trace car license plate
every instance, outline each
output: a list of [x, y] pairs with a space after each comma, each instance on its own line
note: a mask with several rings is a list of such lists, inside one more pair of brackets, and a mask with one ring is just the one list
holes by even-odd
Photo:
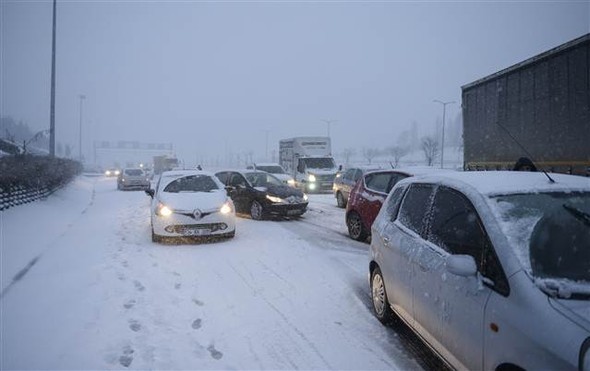
[[196, 229], [188, 229], [184, 230], [183, 234], [186, 236], [199, 236], [208, 235], [212, 232], [208, 229], [198, 229], [194, 228]]
[[296, 209], [292, 210], [288, 210], [287, 212], [287, 215], [296, 215], [301, 213], [301, 211]]

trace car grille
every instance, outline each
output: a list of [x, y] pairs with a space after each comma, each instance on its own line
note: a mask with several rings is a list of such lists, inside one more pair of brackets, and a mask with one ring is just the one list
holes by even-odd
[[192, 230], [199, 229], [208, 230], [211, 232], [215, 232], [220, 230], [224, 230], [228, 228], [227, 224], [223, 223], [208, 223], [206, 224], [200, 224], [178, 225], [171, 225], [164, 227], [165, 231], [169, 233], [186, 234], [187, 230]]

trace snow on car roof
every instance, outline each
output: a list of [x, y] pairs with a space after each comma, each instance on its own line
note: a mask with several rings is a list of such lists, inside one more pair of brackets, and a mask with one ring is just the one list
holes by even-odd
[[549, 173], [549, 175], [555, 182], [551, 182], [546, 175], [541, 172], [501, 171], [450, 171], [436, 174], [419, 176], [420, 180], [434, 183], [449, 184], [459, 189], [467, 185], [475, 189], [480, 193], [489, 196], [505, 194], [524, 193], [531, 193], [553, 191], [590, 191], [590, 178], [573, 175]]
[[367, 170], [367, 174], [375, 172], [385, 172], [392, 171], [406, 174], [412, 176], [418, 176], [451, 172], [455, 170], [437, 168], [426, 166], [404, 166], [406, 167], [388, 168], [376, 169], [368, 171]]

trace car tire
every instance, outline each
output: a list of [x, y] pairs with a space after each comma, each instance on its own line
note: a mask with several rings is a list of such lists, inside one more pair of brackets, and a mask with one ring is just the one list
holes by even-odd
[[373, 308], [375, 315], [382, 324], [387, 325], [391, 324], [394, 320], [394, 314], [390, 306], [387, 295], [383, 278], [382, 273], [379, 267], [376, 267], [371, 274], [371, 296]]
[[359, 241], [364, 241], [368, 238], [368, 234], [362, 222], [362, 220], [359, 214], [355, 212], [350, 212], [347, 217], [346, 223], [348, 228], [349, 236], [353, 239]]
[[251, 205], [250, 208], [250, 215], [253, 220], [262, 220], [263, 214], [263, 208], [261, 204], [256, 200], [254, 200]]
[[345, 208], [347, 203], [347, 202], [344, 198], [341, 192], [338, 192], [336, 196], [337, 204], [337, 206], [341, 208]]
[[152, 237], [152, 242], [154, 242], [158, 243], [162, 241], [162, 240], [161, 236], [158, 235], [154, 233], [153, 228], [152, 229], [151, 235]]

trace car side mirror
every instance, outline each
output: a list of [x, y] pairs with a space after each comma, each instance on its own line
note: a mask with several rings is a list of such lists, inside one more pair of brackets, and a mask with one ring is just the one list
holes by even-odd
[[152, 198], [154, 197], [155, 193], [154, 189], [147, 189], [146, 188], [145, 193]]
[[455, 275], [465, 277], [476, 276], [477, 272], [477, 268], [475, 260], [472, 256], [468, 255], [451, 255], [447, 257], [445, 264], [447, 271]]

